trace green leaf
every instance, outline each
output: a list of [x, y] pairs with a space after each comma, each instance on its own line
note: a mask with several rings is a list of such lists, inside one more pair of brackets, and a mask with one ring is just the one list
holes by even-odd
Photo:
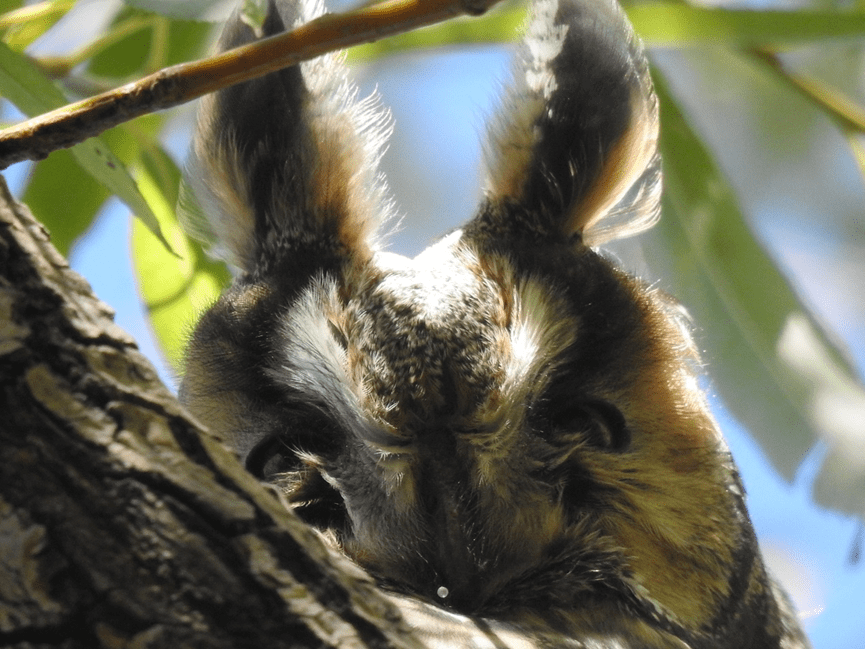
[[13, 10], [17, 9], [23, 5], [23, 0], [0, 0], [0, 13], [4, 14]]
[[[28, 116], [34, 116], [64, 105], [66, 100], [63, 94], [48, 78], [44, 76], [28, 58], [14, 52], [0, 42], [0, 93]], [[70, 149], [71, 154], [82, 168], [125, 202], [136, 215], [160, 240], [164, 241], [155, 216], [122, 163], [111, 151], [103, 136], [92, 138]]]
[[172, 20], [169, 27], [168, 47], [165, 58], [165, 65], [172, 65], [194, 59], [203, 54], [213, 27], [209, 23], [205, 23], [192, 21]]
[[[626, 7], [626, 11], [638, 34], [648, 46], [681, 48], [699, 45], [722, 45], [738, 47], [756, 46], [782, 48], [804, 45], [820, 40], [865, 36], [865, 13], [829, 11], [760, 11], [705, 8], [671, 2], [659, 3], [646, 2]], [[363, 59], [410, 50], [460, 44], [504, 43], [515, 40], [519, 26], [524, 22], [526, 12], [523, 6], [495, 10], [480, 18], [462, 18], [372, 43], [357, 46], [351, 50], [351, 57]]]
[[[753, 236], [741, 213], [734, 193], [676, 105], [657, 73], [656, 84], [662, 109], [665, 192], [664, 215], [656, 231], [664, 246], [647, 252], [654, 258], [664, 257], [670, 265], [667, 275], [672, 278], [673, 293], [683, 301], [696, 320], [700, 346], [705, 348], [711, 376], [730, 411], [748, 427], [778, 470], [790, 480], [809, 449], [838, 426], [819, 405], [831, 396], [843, 401], [845, 393], [838, 386], [857, 392], [864, 401], [865, 393], [839, 350], [819, 328], [787, 282]], [[843, 424], [857, 429], [860, 442], [865, 438], [865, 418]]]
[[686, 47], [695, 45], [720, 44], [731, 46], [762, 46], [785, 47], [807, 44], [820, 40], [844, 37], [860, 37], [865, 35], [865, 13], [829, 11], [760, 11], [705, 8], [670, 2], [636, 4], [627, 8], [627, 14], [640, 36], [649, 46]]
[[[136, 24], [146, 21], [150, 25], [145, 29], [137, 30], [115, 41], [92, 57], [88, 64], [88, 73], [108, 78], [122, 78], [137, 74], [144, 74], [154, 71], [149, 66], [165, 67], [193, 59], [201, 55], [207, 38], [213, 27], [208, 23], [179, 20], [169, 20], [132, 8], [126, 8], [117, 15], [110, 30], [123, 30], [129, 23]], [[166, 33], [165, 39], [154, 38], [154, 25]]]
[[222, 289], [230, 280], [230, 274], [223, 264], [210, 260], [196, 242], [185, 235], [178, 222], [175, 211], [180, 173], [168, 155], [161, 151], [147, 151], [144, 157], [144, 164], [139, 174], [139, 182], [143, 193], [154, 208], [162, 229], [178, 256], [171, 255], [151, 233], [136, 221], [132, 230], [132, 251], [134, 266], [138, 281], [156, 336], [172, 366], [180, 372], [184, 348], [189, 331], [204, 309], [217, 299]]
[[524, 7], [493, 11], [480, 18], [463, 17], [375, 42], [357, 46], [349, 50], [349, 57], [353, 60], [365, 60], [406, 51], [453, 45], [502, 43], [510, 42], [516, 39], [518, 29], [525, 19], [526, 11]]
[[238, 0], [125, 0], [126, 4], [172, 18], [213, 22], [222, 22], [228, 17], [237, 5]]
[[247, 25], [256, 33], [261, 33], [260, 31], [263, 26], [267, 16], [268, 6], [268, 0], [243, 0], [241, 4], [241, 9], [240, 16], [242, 21]]
[[61, 150], [55, 152], [46, 159], [33, 167], [33, 171], [22, 199], [29, 207], [35, 216], [50, 232], [52, 243], [64, 256], [68, 256], [71, 246], [90, 226], [97, 212], [110, 195], [107, 189], [95, 180], [78, 165], [69, 151]]
[[28, 58], [13, 51], [6, 44], [0, 43], [0, 92], [4, 98], [16, 105], [24, 114], [31, 116], [47, 112], [65, 104], [66, 100], [62, 92], [34, 66]]
[[[122, 78], [143, 73], [150, 54], [149, 50], [152, 38], [152, 26], [144, 29], [139, 29], [129, 34], [105, 47], [91, 58], [87, 63], [87, 71], [91, 74], [102, 77], [111, 78]], [[140, 19], [141, 12], [128, 8], [123, 8], [113, 20], [109, 30], [119, 29], [126, 22]]]
[[[3, 41], [14, 51], [22, 51], [29, 45], [56, 24], [74, 5], [75, 0], [53, 0], [49, 2], [43, 2], [12, 13], [8, 15], [0, 17], [0, 28], [7, 28]], [[0, 7], [0, 11], [5, 11]]]

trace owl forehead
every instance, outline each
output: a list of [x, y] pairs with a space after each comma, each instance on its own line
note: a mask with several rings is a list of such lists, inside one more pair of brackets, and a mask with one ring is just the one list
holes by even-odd
[[339, 290], [337, 279], [324, 279], [311, 284], [285, 318], [281, 379], [313, 399], [325, 402], [333, 413], [355, 413], [345, 425], [357, 426], [359, 417], [367, 420], [364, 428], [381, 425], [398, 435], [430, 422], [469, 427], [487, 427], [501, 420], [515, 420], [529, 395], [542, 387], [560, 357], [576, 337], [577, 319], [568, 317], [569, 309], [546, 282], [515, 275], [506, 259], [480, 259], [469, 246], [460, 245], [459, 231], [412, 259], [381, 253], [364, 272], [365, 278], [343, 278], [343, 285], [361, 287], [353, 291]]
[[509, 311], [504, 293], [509, 290], [486, 277], [470, 253], [456, 250], [445, 241], [412, 260], [380, 259], [376, 272], [381, 278], [350, 302], [345, 310], [349, 344], [348, 359], [368, 393], [390, 409], [400, 406], [423, 418], [470, 414], [473, 408], [486, 397], [500, 379], [502, 358], [507, 355]]

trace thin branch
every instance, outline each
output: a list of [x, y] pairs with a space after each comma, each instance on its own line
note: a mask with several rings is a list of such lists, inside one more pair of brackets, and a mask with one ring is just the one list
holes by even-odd
[[794, 73], [787, 70], [781, 58], [773, 52], [758, 48], [749, 50], [753, 56], [773, 69], [788, 85], [830, 117], [844, 132], [852, 132], [865, 133], [865, 110], [839, 90], [819, 80], [800, 73]]
[[267, 74], [332, 51], [380, 39], [462, 15], [481, 15], [500, 0], [387, 0], [380, 3], [341, 14], [324, 15], [294, 30], [252, 43], [203, 60], [169, 67], [118, 89], [74, 103], [19, 124], [0, 133], [0, 169], [25, 159], [40, 160], [55, 150], [72, 146], [119, 124], [144, 114], [176, 106], [228, 86]]

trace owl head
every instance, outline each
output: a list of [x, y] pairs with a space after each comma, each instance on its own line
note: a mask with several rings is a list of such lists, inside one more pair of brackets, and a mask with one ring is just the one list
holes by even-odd
[[[189, 177], [209, 217], [191, 228], [238, 270], [233, 284], [203, 316], [189, 345], [181, 396], [197, 417], [234, 447], [251, 472], [279, 486], [298, 515], [388, 588], [456, 611], [536, 628], [552, 625], [582, 639], [615, 632], [626, 647], [775, 647], [792, 622], [784, 617], [761, 562], [735, 468], [696, 381], [697, 358], [683, 311], [674, 301], [615, 267], [595, 246], [646, 228], [659, 214], [658, 106], [642, 48], [617, 4], [609, 0], [536, 0], [519, 50], [514, 78], [487, 133], [484, 196], [473, 219], [411, 259], [380, 250], [377, 229], [392, 207], [377, 165], [390, 124], [375, 98], [360, 100], [337, 57], [323, 57], [220, 92], [202, 102]], [[263, 35], [295, 27], [323, 11], [315, 2], [271, 3]], [[254, 32], [236, 17], [226, 27], [219, 45], [223, 50], [256, 38]]]

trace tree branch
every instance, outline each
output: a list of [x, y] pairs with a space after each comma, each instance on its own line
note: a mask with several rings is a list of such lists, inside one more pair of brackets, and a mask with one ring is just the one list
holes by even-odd
[[0, 169], [25, 159], [40, 160], [56, 149], [69, 147], [119, 124], [148, 113], [176, 106], [222, 88], [278, 70], [335, 50], [374, 41], [465, 14], [480, 15], [500, 0], [387, 0], [343, 14], [326, 14], [294, 30], [252, 43], [200, 61], [181, 64], [161, 70], [131, 84], [63, 107], [9, 128], [0, 133]]

